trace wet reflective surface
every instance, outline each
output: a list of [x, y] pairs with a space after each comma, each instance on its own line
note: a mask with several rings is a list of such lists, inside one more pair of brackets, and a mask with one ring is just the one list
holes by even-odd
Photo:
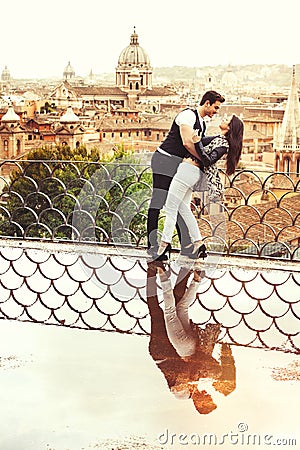
[[[300, 364], [296, 346], [299, 341], [299, 276], [297, 271], [279, 270], [274, 262], [274, 271], [263, 268], [221, 267], [205, 274], [199, 285], [188, 309], [188, 318], [192, 320], [193, 336], [197, 336], [199, 347], [187, 360], [179, 356], [180, 349], [168, 333], [164, 313], [165, 292], [162, 288], [162, 277], [157, 265], [129, 258], [59, 251], [54, 253], [47, 249], [10, 249], [1, 250], [2, 259], [0, 341], [0, 377], [1, 383], [0, 450], [77, 450], [99, 448], [108, 450], [145, 449], [216, 448], [254, 449], [275, 447], [298, 448], [300, 440], [298, 420]], [[195, 272], [172, 261], [168, 276], [177, 306], [191, 284]]]
[[[298, 357], [294, 354], [235, 346], [231, 346], [229, 355], [230, 392], [212, 389], [210, 380], [203, 378], [193, 387], [208, 391], [217, 407], [208, 414], [202, 414], [197, 411], [192, 399], [176, 397], [169, 389], [170, 377], [186, 380], [179, 363], [166, 368], [153, 359], [152, 342], [148, 337], [105, 332], [86, 331], [7, 321], [1, 321], [1, 359], [0, 363], [1, 395], [0, 448], [7, 450], [81, 449], [100, 448], [110, 449], [169, 448], [212, 448], [213, 445], [195, 445], [196, 439], [204, 439], [206, 433], [214, 434], [210, 439], [218, 440], [214, 446], [219, 447], [224, 434], [229, 434], [225, 448], [243, 448], [242, 439], [250, 439], [250, 448], [269, 448], [263, 439], [296, 439], [299, 444], [299, 384], [300, 370]], [[261, 446], [251, 444], [260, 437]], [[220, 351], [215, 351], [215, 360], [219, 361]], [[292, 444], [284, 448], [298, 448]]]

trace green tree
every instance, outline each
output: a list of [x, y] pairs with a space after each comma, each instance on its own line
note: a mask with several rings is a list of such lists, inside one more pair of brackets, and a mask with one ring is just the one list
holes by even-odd
[[84, 145], [73, 150], [66, 146], [45, 147], [31, 151], [26, 161], [19, 162], [18, 168], [11, 173], [9, 185], [3, 190], [1, 198], [0, 233], [7, 236], [55, 239], [82, 240], [90, 240], [138, 243], [145, 237], [146, 212], [151, 194], [151, 175], [148, 169], [141, 165], [132, 151], [127, 152], [122, 145], [115, 148], [114, 156], [99, 159], [97, 148], [88, 153]]

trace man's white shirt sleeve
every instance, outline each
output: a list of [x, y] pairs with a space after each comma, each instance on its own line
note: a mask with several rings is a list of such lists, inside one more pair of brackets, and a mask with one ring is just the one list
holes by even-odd
[[196, 121], [196, 117], [194, 112], [192, 110], [188, 109], [180, 112], [175, 119], [175, 123], [179, 126], [184, 125], [189, 125], [192, 129]]

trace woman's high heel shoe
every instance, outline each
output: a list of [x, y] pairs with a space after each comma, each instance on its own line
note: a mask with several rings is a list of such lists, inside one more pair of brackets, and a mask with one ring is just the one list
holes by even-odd
[[157, 261], [164, 261], [169, 258], [170, 260], [170, 256], [172, 248], [170, 243], [168, 243], [164, 248], [162, 252], [160, 254], [159, 252], [160, 248], [157, 253], [157, 254], [154, 259]]
[[205, 245], [206, 244], [203, 244], [199, 247], [198, 252], [198, 258], [200, 258], [205, 259], [208, 255], [206, 251], [207, 249]]
[[191, 259], [195, 259], [200, 258], [204, 259], [205, 258], [208, 256], [206, 252], [206, 248], [205, 244], [201, 244], [200, 246], [196, 248], [195, 252], [193, 252], [190, 256]]

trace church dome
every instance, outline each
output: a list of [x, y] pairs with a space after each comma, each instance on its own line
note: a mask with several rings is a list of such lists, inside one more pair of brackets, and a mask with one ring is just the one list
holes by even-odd
[[75, 72], [69, 61], [68, 64], [65, 69], [63, 73], [63, 77], [66, 79], [75, 77]]
[[149, 57], [147, 53], [139, 44], [138, 40], [138, 36], [134, 27], [134, 31], [131, 35], [130, 41], [130, 45], [123, 49], [120, 54], [118, 61], [118, 66], [129, 67], [133, 67], [131, 66], [142, 68], [146, 66], [150, 66], [150, 62]]
[[8, 110], [7, 111], [3, 116], [1, 120], [3, 122], [18, 122], [20, 121], [20, 117], [19, 115], [15, 113], [13, 106], [9, 106]]
[[231, 86], [236, 85], [238, 80], [236, 75], [233, 71], [233, 69], [229, 66], [225, 72], [222, 77], [222, 84], [226, 86]]
[[79, 118], [73, 111], [73, 110], [71, 106], [69, 106], [66, 112], [61, 116], [60, 121], [62, 123], [72, 123], [79, 122]]
[[138, 91], [142, 89], [152, 89], [152, 68], [150, 65], [150, 61], [147, 52], [139, 45], [138, 36], [134, 27], [134, 31], [131, 35], [130, 40], [130, 45], [123, 49], [118, 60], [118, 65], [116, 68], [116, 86], [125, 91], [132, 90]]
[[9, 71], [6, 65], [2, 72], [1, 76], [1, 80], [4, 81], [9, 81], [11, 80], [11, 76]]

